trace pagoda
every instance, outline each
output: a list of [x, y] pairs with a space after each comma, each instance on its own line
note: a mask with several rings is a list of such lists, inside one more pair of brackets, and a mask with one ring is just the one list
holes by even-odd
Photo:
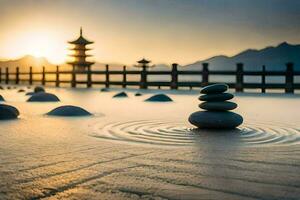
[[148, 65], [152, 62], [149, 60], [147, 60], [144, 58], [136, 62], [139, 64], [134, 66], [137, 66], [135, 67], [141, 68], [145, 70], [147, 68], [153, 67], [154, 66], [150, 66]]
[[85, 52], [91, 50], [90, 48], [86, 48], [86, 46], [95, 43], [86, 39], [82, 36], [82, 28], [80, 28], [80, 36], [76, 40], [67, 42], [72, 45], [73, 45], [73, 47], [69, 49], [73, 51], [74, 52], [70, 55], [69, 55], [72, 59], [72, 61], [67, 63], [73, 66], [73, 70], [83, 71], [84, 70], [87, 68], [90, 69], [90, 66], [94, 64], [94, 62], [86, 61], [87, 57], [91, 57], [92, 55], [85, 54], [87, 53]]

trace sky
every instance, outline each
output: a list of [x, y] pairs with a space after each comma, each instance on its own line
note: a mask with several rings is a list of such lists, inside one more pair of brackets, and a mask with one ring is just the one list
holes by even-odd
[[296, 0], [83, 0], [0, 0], [0, 59], [15, 59], [28, 54], [45, 57], [51, 62], [56, 64], [67, 61], [68, 47], [67, 41], [78, 38], [80, 26], [83, 26], [83, 35], [88, 39], [94, 41], [92, 54], [94, 55], [93, 60], [104, 63], [116, 63], [131, 64], [143, 57], [150, 59], [155, 63], [174, 63], [187, 64], [221, 54], [231, 56], [249, 48], [261, 48], [272, 45], [276, 45], [284, 41], [294, 44], [300, 44], [300, 1]]

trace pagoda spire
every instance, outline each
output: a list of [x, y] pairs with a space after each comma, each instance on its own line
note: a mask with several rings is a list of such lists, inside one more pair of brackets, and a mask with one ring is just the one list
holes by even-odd
[[82, 27], [80, 27], [80, 35], [82, 38]]

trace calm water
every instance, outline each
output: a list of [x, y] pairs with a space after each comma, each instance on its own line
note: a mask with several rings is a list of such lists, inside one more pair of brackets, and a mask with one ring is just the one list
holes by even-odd
[[[184, 91], [179, 94], [167, 91], [175, 101], [171, 103], [151, 103], [142, 101], [158, 91], [149, 91], [141, 97], [134, 97], [134, 90], [129, 90], [127, 99], [111, 99], [117, 90], [101, 94], [97, 89], [59, 89], [49, 88], [48, 91], [56, 94], [61, 99], [61, 103], [26, 103], [27, 96], [14, 90], [0, 91], [9, 104], [16, 106], [22, 112], [19, 120], [0, 122], [0, 199], [135, 199], [299, 199], [300, 195], [300, 106], [299, 95], [278, 95], [238, 94], [234, 101], [240, 105], [236, 111], [244, 116], [246, 122], [236, 130], [223, 132], [202, 131], [195, 130], [187, 121], [189, 114], [198, 110], [197, 92]], [[75, 118], [51, 117], [43, 115], [58, 106], [70, 104], [84, 107], [95, 115], [93, 117]]]

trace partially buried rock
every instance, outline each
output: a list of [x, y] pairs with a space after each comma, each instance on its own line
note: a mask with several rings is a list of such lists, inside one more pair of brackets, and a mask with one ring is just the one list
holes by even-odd
[[100, 91], [103, 92], [108, 92], [110, 90], [107, 88], [101, 88]]
[[36, 86], [34, 89], [34, 92], [37, 93], [41, 92], [45, 92], [45, 89], [44, 88], [40, 86]]
[[58, 97], [56, 95], [49, 93], [48, 93], [41, 92], [37, 93], [31, 96], [27, 101], [30, 102], [56, 102], [60, 101]]
[[1, 94], [0, 97], [0, 101], [5, 101], [5, 100]]
[[19, 89], [18, 92], [21, 93], [26, 91], [23, 89]]
[[225, 101], [223, 102], [204, 102], [199, 105], [200, 108], [203, 109], [210, 111], [223, 111], [232, 110], [236, 108], [237, 108], [237, 104], [233, 102]]
[[48, 113], [47, 114], [47, 115], [56, 116], [64, 116], [68, 117], [79, 116], [88, 116], [93, 115], [84, 109], [76, 106], [67, 105], [65, 106], [61, 106], [57, 108], [56, 108]]
[[173, 100], [168, 96], [164, 94], [158, 94], [156, 95], [155, 95], [145, 100], [145, 101], [150, 102], [172, 102]]
[[235, 128], [243, 123], [243, 118], [238, 114], [231, 112], [223, 112], [203, 111], [197, 111], [199, 112], [192, 113], [189, 118], [189, 122], [199, 128], [212, 129], [231, 129]]
[[18, 109], [12, 106], [3, 104], [0, 104], [0, 120], [4, 120], [17, 119], [20, 113], [19, 113]]
[[0, 85], [0, 90], [4, 90], [5, 89], [1, 86]]
[[210, 85], [203, 88], [200, 93], [205, 94], [217, 94], [222, 93], [228, 90], [228, 85], [224, 84], [212, 84], [214, 85]]
[[135, 93], [135, 96], [142, 96], [142, 94], [138, 92], [139, 93]]
[[124, 92], [119, 92], [121, 93], [117, 93], [117, 94], [112, 97], [114, 98], [127, 97], [129, 96]]
[[232, 99], [234, 96], [233, 94], [227, 93], [221, 93], [219, 94], [209, 94], [201, 95], [199, 98], [199, 100], [204, 101], [210, 102], [211, 101], [215, 102], [216, 101], [224, 101]]

